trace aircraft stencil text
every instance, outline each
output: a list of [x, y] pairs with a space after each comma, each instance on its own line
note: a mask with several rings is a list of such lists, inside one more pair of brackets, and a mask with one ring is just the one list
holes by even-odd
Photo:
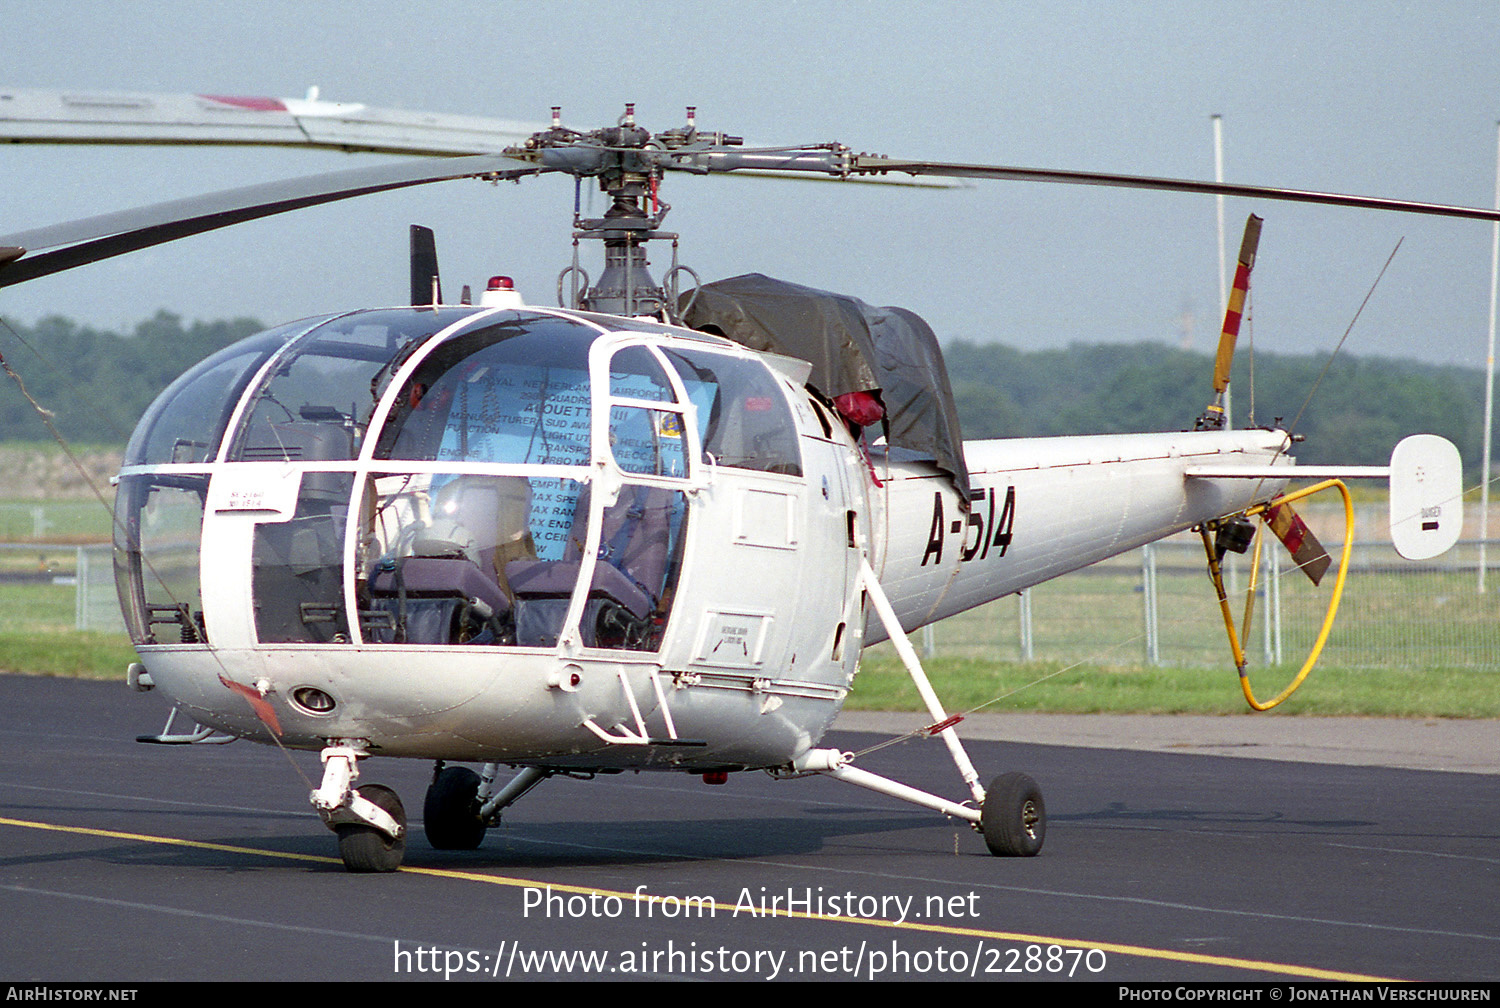
[[927, 543], [920, 566], [942, 563], [945, 544], [952, 535], [960, 561], [967, 562], [992, 556], [1003, 557], [1013, 542], [1016, 505], [1016, 490], [1013, 485], [1005, 489], [999, 513], [996, 513], [996, 487], [985, 488], [971, 502], [967, 516], [959, 514], [950, 520], [946, 517], [943, 495], [939, 492], [933, 493], [933, 508]]

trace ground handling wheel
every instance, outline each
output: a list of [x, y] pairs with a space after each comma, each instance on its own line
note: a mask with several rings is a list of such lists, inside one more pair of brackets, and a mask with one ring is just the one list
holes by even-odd
[[1001, 775], [990, 784], [981, 808], [980, 828], [991, 854], [1007, 857], [1034, 857], [1042, 848], [1046, 829], [1046, 812], [1040, 788], [1033, 779], [1022, 773], [1013, 772]]

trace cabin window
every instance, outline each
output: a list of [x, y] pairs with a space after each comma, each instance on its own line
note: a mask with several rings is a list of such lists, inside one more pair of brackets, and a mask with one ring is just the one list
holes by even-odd
[[379, 474], [369, 480], [368, 522], [362, 539], [359, 575], [362, 634], [370, 643], [517, 644], [515, 597], [508, 580], [514, 563], [561, 560], [574, 550], [572, 520], [582, 485], [569, 479], [451, 473]]
[[690, 398], [697, 407], [699, 433], [705, 454], [719, 465], [791, 475], [802, 475], [795, 424], [784, 394], [772, 373], [760, 361], [703, 351], [664, 348], [664, 354], [680, 374]]
[[377, 459], [532, 464], [588, 465], [590, 453], [590, 407], [587, 353], [594, 333], [570, 321], [549, 317], [525, 318], [453, 336], [429, 354], [397, 395], [374, 455]]
[[[589, 542], [590, 486], [569, 478], [458, 473], [391, 473], [372, 477], [359, 565], [360, 627], [367, 643], [555, 646], [560, 638]], [[686, 496], [674, 490], [627, 485], [613, 504], [603, 509], [594, 569], [579, 626], [584, 647], [658, 650], [678, 573], [686, 507]]]
[[610, 405], [608, 448], [616, 464], [626, 474], [687, 479], [689, 452], [685, 419], [686, 405], [677, 401], [676, 394], [656, 356], [643, 345], [629, 345], [616, 350], [609, 359], [609, 381]]
[[353, 478], [351, 474], [307, 472], [302, 475], [295, 512], [289, 521], [259, 523], [255, 529], [252, 554], [252, 585], [257, 636], [262, 643], [345, 643], [350, 641], [343, 590], [343, 553], [344, 533]]
[[215, 459], [224, 431], [245, 386], [269, 356], [315, 323], [304, 321], [274, 329], [239, 342], [202, 361], [173, 382], [154, 402], [137, 426], [125, 453], [124, 466], [207, 462]]
[[[428, 351], [394, 395], [373, 455], [383, 471], [368, 480], [358, 571], [360, 637], [368, 643], [455, 644], [554, 647], [571, 628], [565, 625], [580, 580], [587, 574], [576, 632], [584, 647], [658, 650], [680, 564], [688, 498], [679, 490], [626, 483], [590, 528], [594, 515], [592, 470], [594, 406], [589, 354], [601, 333], [570, 318], [525, 314], [477, 329], [453, 333]], [[689, 455], [683, 430], [686, 404], [678, 401], [669, 372], [653, 349], [637, 342], [611, 354], [601, 402], [609, 401], [608, 451], [626, 476], [687, 478]], [[402, 472], [402, 461], [435, 463], [436, 472]]]
[[199, 547], [209, 479], [205, 473], [122, 477], [116, 494], [115, 563], [116, 583], [128, 629], [134, 644], [205, 643], [207, 638], [200, 587]]

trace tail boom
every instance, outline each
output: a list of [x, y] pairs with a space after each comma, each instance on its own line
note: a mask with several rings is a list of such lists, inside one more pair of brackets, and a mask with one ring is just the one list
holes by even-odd
[[[1188, 477], [1190, 468], [1263, 468], [1280, 461], [1290, 470], [1284, 451], [1289, 438], [1281, 431], [1210, 431], [1175, 433], [982, 441], [965, 444], [972, 487], [969, 502], [962, 502], [934, 469], [924, 464], [890, 463], [884, 488], [876, 491], [876, 527], [885, 533], [876, 555], [880, 581], [905, 631], [916, 628], [1275, 497], [1286, 485], [1282, 474], [1253, 479]], [[865, 642], [884, 639], [884, 630], [872, 619]]]

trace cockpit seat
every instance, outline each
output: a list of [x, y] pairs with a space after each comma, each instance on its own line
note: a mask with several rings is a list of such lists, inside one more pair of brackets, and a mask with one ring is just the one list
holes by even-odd
[[[610, 620], [609, 605], [628, 613], [629, 621], [644, 626], [660, 607], [668, 560], [675, 495], [669, 490], [629, 484], [603, 515], [599, 551], [588, 592], [589, 606], [583, 625], [587, 644], [595, 644], [594, 630], [600, 626], [600, 617]], [[563, 560], [514, 560], [505, 565], [506, 580], [516, 599], [521, 643], [555, 644], [567, 603], [580, 576], [590, 501], [587, 487], [579, 495]]]
[[489, 606], [497, 616], [510, 610], [510, 600], [495, 582], [486, 576], [479, 566], [466, 558], [428, 557], [419, 556], [402, 558], [379, 566], [370, 577], [369, 590], [374, 597], [396, 597], [404, 592], [408, 597], [417, 598], [459, 597], [478, 600]]
[[368, 640], [380, 643], [438, 644], [494, 644], [512, 642], [510, 600], [495, 581], [468, 557], [413, 556], [383, 560], [371, 574], [367, 586], [371, 600], [371, 619], [365, 629]]
[[[657, 607], [665, 576], [669, 546], [674, 495], [670, 490], [629, 484], [603, 515], [598, 558], [589, 595], [608, 598], [630, 610], [636, 617], [644, 617]], [[570, 596], [580, 569], [590, 503], [590, 491], [585, 487], [578, 497], [568, 544], [562, 561], [518, 560], [505, 564], [506, 579], [516, 596]]]
[[[571, 596], [580, 568], [580, 560], [551, 562], [543, 561], [514, 561], [507, 566], [507, 575], [512, 589], [519, 598], [565, 598]], [[619, 569], [602, 560], [596, 565], [589, 596], [606, 598], [625, 608], [638, 618], [643, 618], [653, 610], [656, 601], [641, 586], [634, 583]]]
[[[433, 503], [431, 527], [426, 534], [457, 545], [461, 553], [471, 559], [496, 582], [503, 592], [507, 587], [506, 564], [515, 560], [536, 558], [536, 551], [529, 525], [532, 492], [528, 481], [521, 477], [502, 477], [469, 474], [457, 477], [445, 483], [438, 492]], [[420, 556], [436, 556], [438, 552], [422, 548], [419, 540], [414, 551]]]

